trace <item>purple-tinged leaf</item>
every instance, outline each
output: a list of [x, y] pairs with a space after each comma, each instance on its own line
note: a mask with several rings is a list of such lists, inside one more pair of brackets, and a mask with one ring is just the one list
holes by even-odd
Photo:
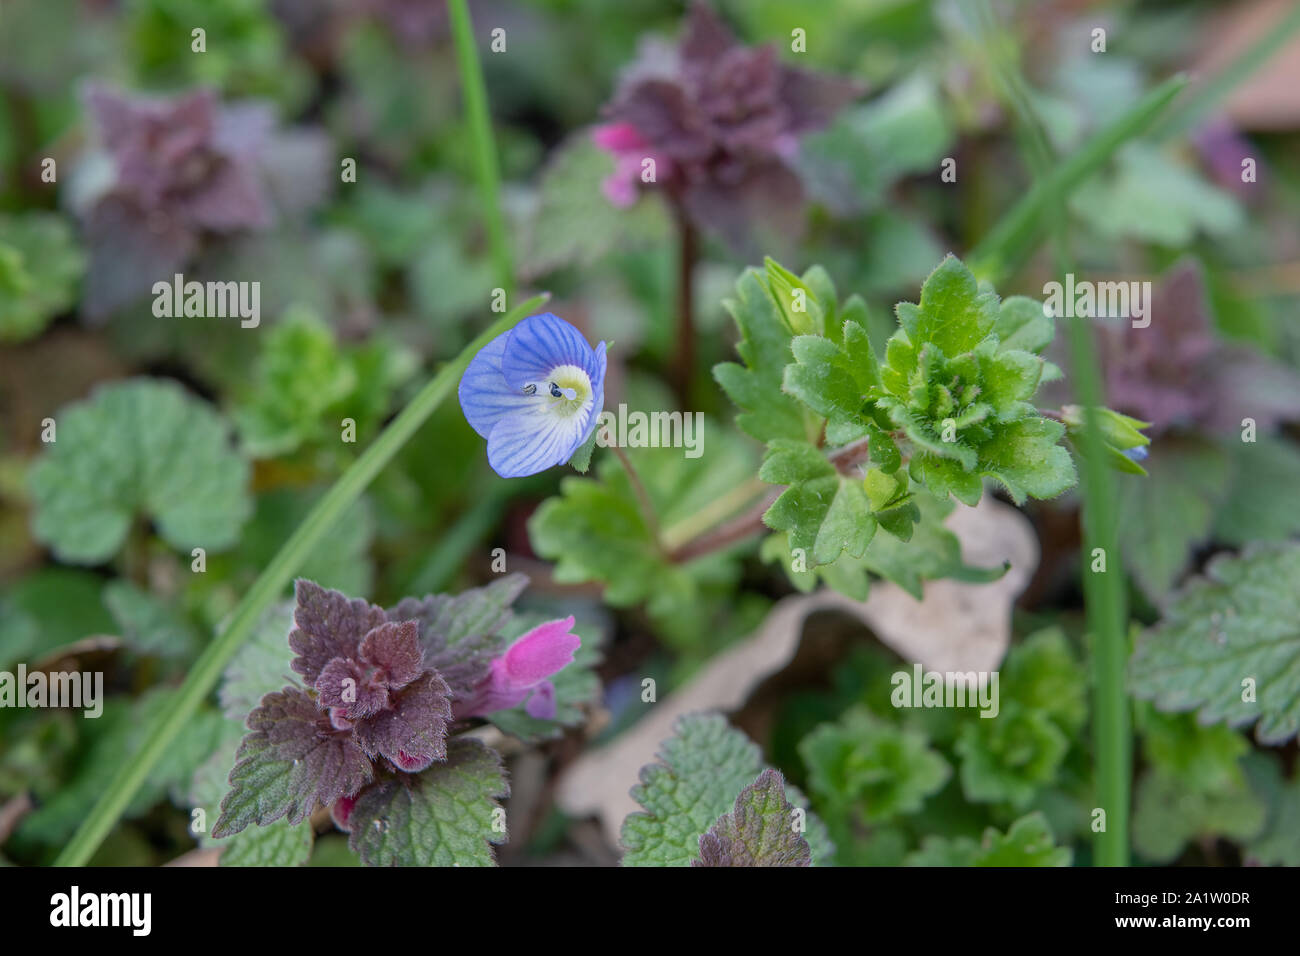
[[359, 649], [359, 655], [362, 662], [380, 670], [383, 682], [391, 689], [398, 689], [412, 682], [424, 671], [423, 652], [418, 639], [418, 624], [414, 619], [398, 623], [388, 622], [373, 629], [364, 638]]
[[221, 803], [221, 815], [213, 829], [213, 836], [219, 838], [239, 832], [251, 824], [266, 825], [285, 816], [292, 825], [302, 821], [319, 803], [330, 804], [342, 797], [355, 794], [372, 778], [371, 763], [349, 733], [335, 731], [314, 700], [302, 689], [289, 687], [266, 696], [248, 718], [249, 733], [240, 745], [229, 781], [232, 788]]
[[1223, 434], [1236, 432], [1245, 418], [1252, 418], [1260, 430], [1267, 432], [1281, 422], [1300, 420], [1300, 375], [1248, 346], [1222, 341], [1215, 332], [1202, 270], [1195, 260], [1185, 260], [1169, 270], [1153, 290], [1149, 307], [1149, 326], [1136, 328], [1126, 321], [1102, 331], [1101, 348], [1108, 400], [1114, 408], [1152, 423], [1153, 433], [1177, 429]]
[[349, 658], [340, 657], [332, 660], [323, 668], [315, 684], [320, 705], [340, 710], [345, 718], [350, 722], [370, 717], [388, 708], [390, 704], [388, 689], [384, 683], [372, 679], [363, 665]]
[[419, 637], [424, 650], [425, 666], [435, 668], [446, 682], [453, 696], [458, 699], [466, 697], [488, 674], [493, 659], [501, 653], [506, 642], [498, 635], [512, 615], [511, 606], [529, 583], [523, 574], [511, 574], [484, 587], [469, 590], [457, 595], [434, 595], [422, 599], [406, 598], [387, 612], [389, 620], [416, 620], [419, 625]]
[[360, 599], [350, 599], [337, 591], [327, 590], [310, 581], [298, 579], [295, 589], [297, 604], [294, 613], [295, 628], [289, 634], [289, 646], [297, 655], [290, 666], [313, 686], [326, 665], [335, 658], [357, 658], [361, 642], [369, 632], [386, 621], [384, 610]]
[[626, 70], [616, 94], [604, 112], [612, 124], [598, 132], [597, 142], [615, 157], [616, 172], [604, 185], [605, 192], [617, 205], [628, 206], [642, 187], [638, 175], [644, 158], [656, 161], [655, 189], [672, 198], [699, 227], [720, 231], [734, 246], [743, 247], [751, 237], [756, 220], [787, 233], [797, 233], [805, 194], [791, 167], [801, 135], [827, 127], [836, 112], [863, 92], [856, 82], [788, 67], [781, 63], [775, 46], [744, 47], [706, 2], [693, 3], [676, 48], [646, 43], [641, 57]]
[[399, 769], [408, 772], [419, 772], [435, 760], [446, 759], [446, 729], [452, 715], [447, 685], [437, 673], [430, 671], [401, 691], [391, 695], [391, 708], [356, 723], [355, 734], [357, 743], [371, 756], [383, 756]]
[[799, 830], [803, 814], [786, 800], [783, 776], [777, 771], [767, 767], [736, 799], [733, 811], [723, 815], [699, 840], [700, 859], [693, 861], [692, 866], [748, 867], [767, 866], [794, 867], [811, 866], [811, 849]]

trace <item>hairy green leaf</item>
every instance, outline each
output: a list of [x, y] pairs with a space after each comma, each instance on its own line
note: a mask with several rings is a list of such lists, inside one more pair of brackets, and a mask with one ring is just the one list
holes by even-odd
[[[663, 743], [656, 762], [641, 768], [639, 783], [632, 788], [632, 795], [645, 810], [631, 814], [624, 820], [621, 837], [626, 852], [621, 863], [626, 866], [687, 866], [699, 858], [700, 838], [721, 816], [733, 810], [737, 795], [753, 782], [763, 768], [760, 751], [746, 736], [730, 727], [721, 714], [709, 713], [682, 716], [675, 724], [674, 735]], [[821, 821], [808, 812], [805, 835], [815, 864], [828, 862], [834, 852]], [[806, 798], [790, 789], [791, 802], [798, 807], [807, 807]]]
[[459, 739], [449, 743], [446, 762], [435, 763], [420, 774], [391, 776], [367, 788], [358, 798], [349, 822], [351, 829], [349, 844], [369, 866], [495, 866], [492, 845], [506, 842], [505, 815], [498, 801], [509, 795], [509, 787], [499, 755], [476, 740]]
[[1300, 593], [1294, 583], [1300, 579], [1300, 544], [1259, 544], [1238, 557], [1223, 555], [1209, 562], [1204, 576], [1192, 580], [1169, 604], [1162, 622], [1142, 634], [1130, 663], [1129, 684], [1134, 694], [1170, 711], [1196, 710], [1201, 721], [1239, 727], [1256, 722], [1256, 737], [1265, 744], [1278, 744], [1295, 736], [1300, 727]]

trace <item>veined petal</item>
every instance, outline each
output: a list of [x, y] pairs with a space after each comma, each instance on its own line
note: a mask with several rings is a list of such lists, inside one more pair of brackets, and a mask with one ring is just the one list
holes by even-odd
[[487, 438], [493, 427], [506, 415], [526, 407], [533, 400], [518, 389], [511, 388], [502, 371], [502, 359], [510, 333], [506, 332], [494, 339], [473, 358], [462, 377], [458, 391], [459, 400], [466, 419], [480, 436]]
[[502, 417], [489, 431], [487, 448], [489, 463], [498, 474], [507, 478], [532, 475], [569, 460], [588, 435], [590, 414], [564, 417], [545, 413], [545, 399], [534, 398], [532, 408]]
[[593, 351], [579, 330], [568, 322], [551, 313], [544, 313], [525, 318], [508, 333], [500, 365], [507, 383], [517, 391], [532, 383], [545, 382], [552, 370], [563, 365], [572, 365], [590, 372], [593, 359]]
[[603, 388], [607, 365], [606, 343], [602, 340], [591, 352], [589, 362], [583, 367], [588, 374], [595, 399], [594, 415], [598, 415], [603, 408]]

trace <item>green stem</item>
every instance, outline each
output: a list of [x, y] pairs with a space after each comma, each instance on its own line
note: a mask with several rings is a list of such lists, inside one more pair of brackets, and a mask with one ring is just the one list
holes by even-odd
[[[1115, 479], [1105, 460], [1103, 440], [1096, 419], [1096, 411], [1104, 402], [1103, 386], [1091, 331], [1083, 321], [1068, 322], [1075, 389], [1087, 412], [1083, 438], [1082, 483], [1084, 539], [1083, 569], [1087, 624], [1092, 638], [1092, 656], [1095, 768], [1098, 805], [1105, 810], [1105, 829], [1097, 834], [1094, 859], [1099, 866], [1127, 866], [1128, 862], [1128, 830], [1131, 783], [1131, 714], [1125, 688], [1127, 606], [1117, 532]], [[1049, 140], [1032, 106], [1027, 87], [1017, 64], [987, 36], [985, 45], [995, 80], [1023, 130], [1027, 159], [1036, 180], [1036, 189], [1052, 181], [1053, 156]], [[1062, 275], [1072, 270], [1063, 190], [1050, 188], [1041, 201], [1049, 215], [1056, 270]], [[978, 2], [987, 34], [1002, 34], [987, 2]], [[1105, 572], [1093, 572], [1091, 557], [1099, 548], [1106, 557]], [[1143, 125], [1131, 126], [1130, 136], [1142, 132]]]
[[735, 486], [697, 511], [666, 528], [663, 534], [663, 546], [672, 554], [693, 540], [711, 529], [771, 489], [771, 485], [754, 477]]
[[207, 647], [152, 728], [141, 750], [124, 763], [99, 800], [55, 861], [55, 865], [74, 866], [85, 865], [182, 727], [213, 688], [230, 659], [247, 638], [264, 612], [282, 593], [309, 554], [316, 548], [363, 491], [454, 389], [469, 362], [482, 347], [542, 305], [548, 296], [536, 296], [506, 314], [475, 339], [459, 356], [436, 374], [326, 493], [266, 567], [234, 611], [224, 631]]
[[629, 479], [647, 528], [658, 549], [664, 550], [659, 524], [653, 502], [638, 473], [623, 448], [616, 443], [611, 443], [610, 448], [618, 459]]
[[510, 297], [513, 291], [514, 272], [507, 228], [500, 200], [500, 182], [497, 152], [492, 131], [485, 83], [471, 19], [466, 0], [447, 0], [448, 13], [456, 52], [465, 108], [473, 145], [474, 169], [486, 218], [486, 228], [490, 253], [498, 283]]

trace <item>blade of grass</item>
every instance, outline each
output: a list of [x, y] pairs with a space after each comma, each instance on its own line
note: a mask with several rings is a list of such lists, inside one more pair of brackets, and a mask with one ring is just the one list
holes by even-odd
[[544, 304], [549, 296], [537, 295], [497, 320], [428, 382], [333, 485], [276, 554], [235, 609], [223, 632], [210, 644], [196, 662], [167, 708], [159, 717], [140, 751], [125, 763], [54, 863], [58, 865], [84, 866], [129, 803], [180, 728], [216, 684], [227, 663], [249, 635], [267, 607], [283, 594], [297, 569], [378, 474], [454, 389], [470, 360], [487, 343]]
[[[1118, 547], [1115, 482], [1106, 460], [1095, 410], [1106, 401], [1091, 332], [1083, 321], [1068, 322], [1074, 387], [1086, 412], [1081, 469], [1084, 535], [1083, 578], [1093, 680], [1093, 721], [1097, 802], [1105, 812], [1105, 828], [1096, 835], [1094, 861], [1098, 866], [1127, 866], [1129, 861], [1128, 837], [1131, 790], [1131, 714], [1125, 687], [1127, 605], [1121, 556]], [[1054, 182], [1051, 144], [1031, 103], [1027, 84], [1012, 51], [1009, 56], [995, 40], [1003, 32], [986, 1], [977, 4], [986, 42], [981, 44], [998, 87], [1022, 128], [1025, 157], [1039, 186]], [[1073, 271], [1069, 249], [1064, 193], [1054, 188], [1043, 196], [1041, 210], [1047, 214], [1058, 276]], [[1097, 548], [1106, 556], [1105, 572], [1095, 573], [1092, 569]], [[1158, 99], [1144, 98], [1165, 107], [1173, 97], [1163, 93]], [[1160, 113], [1150, 112], [1143, 124], [1130, 127], [1133, 135]]]
[[1082, 148], [1037, 180], [1021, 200], [995, 224], [993, 228], [971, 252], [968, 258], [975, 273], [996, 283], [1011, 273], [1030, 253], [1053, 210], [1062, 205], [1071, 192], [1101, 168], [1121, 145], [1143, 132], [1165, 109], [1187, 82], [1186, 76], [1176, 74], [1148, 93], [1124, 115], [1094, 135]]
[[448, 0], [447, 4], [453, 40], [456, 52], [465, 110], [473, 145], [474, 169], [486, 218], [486, 229], [490, 254], [498, 283], [509, 298], [513, 293], [514, 271], [506, 224], [500, 200], [500, 180], [496, 147], [492, 132], [485, 84], [471, 19], [466, 0]]

